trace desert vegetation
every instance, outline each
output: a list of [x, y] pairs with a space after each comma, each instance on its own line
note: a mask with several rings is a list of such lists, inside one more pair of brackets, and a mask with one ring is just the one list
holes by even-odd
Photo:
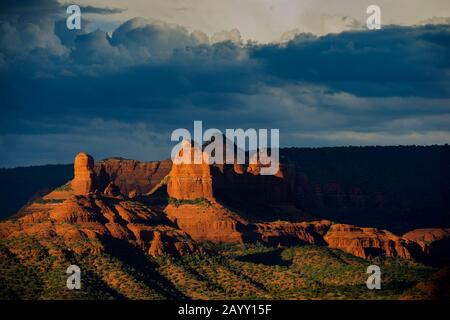
[[[397, 299], [406, 296], [418, 299], [428, 297], [420, 288], [422, 281], [433, 281], [436, 269], [411, 261], [391, 258], [371, 260], [364, 260], [338, 250], [319, 246], [301, 246], [285, 248], [267, 247], [261, 244], [223, 244], [201, 243], [206, 253], [177, 256], [167, 254], [160, 257], [126, 255], [103, 252], [92, 254], [82, 253], [78, 254], [65, 249], [63, 242], [54, 241], [51, 245], [41, 244], [30, 236], [0, 242], [0, 280], [1, 284], [0, 298], [5, 299], [166, 299], [177, 298], [200, 299]], [[66, 268], [73, 263], [79, 265], [82, 271], [82, 290], [68, 290], [66, 286]], [[382, 289], [371, 291], [366, 288], [367, 266], [375, 263], [382, 268]]]

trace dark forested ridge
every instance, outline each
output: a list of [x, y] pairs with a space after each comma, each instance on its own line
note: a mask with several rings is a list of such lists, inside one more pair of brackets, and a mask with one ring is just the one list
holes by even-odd
[[429, 227], [450, 227], [450, 145], [438, 146], [338, 147], [326, 148], [286, 148], [281, 150], [282, 162], [295, 165], [297, 173], [296, 192], [295, 198], [297, 206], [316, 215], [341, 222], [387, 229], [396, 233], [401, 234], [411, 229]]
[[35, 196], [42, 195], [63, 184], [73, 178], [73, 164], [67, 165], [51, 165], [24, 167], [20, 167], [8, 169], [0, 169], [0, 219], [6, 218], [17, 212], [19, 209]]
[[[400, 235], [412, 229], [430, 227], [450, 227], [450, 145], [438, 146], [351, 147], [309, 148], [281, 148], [281, 163], [293, 169], [286, 177], [289, 181], [296, 205], [303, 210], [316, 216], [340, 222], [387, 229]], [[0, 169], [0, 218], [5, 218], [15, 213], [33, 197], [60, 186], [73, 177], [73, 165], [46, 165], [48, 166], [25, 167], [10, 169]]]

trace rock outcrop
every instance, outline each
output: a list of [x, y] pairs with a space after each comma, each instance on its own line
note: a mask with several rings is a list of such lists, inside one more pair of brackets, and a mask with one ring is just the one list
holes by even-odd
[[259, 223], [255, 224], [257, 228], [255, 233], [258, 234], [262, 242], [272, 246], [277, 246], [281, 245], [283, 246], [307, 244], [314, 245], [325, 245], [323, 238], [327, 232], [331, 225], [331, 221], [323, 220], [322, 221], [306, 222], [293, 222], [281, 221], [266, 223]]
[[284, 176], [291, 186], [295, 204], [301, 210], [313, 213], [330, 220], [385, 229], [399, 235], [418, 228], [450, 227], [450, 171], [447, 166], [450, 161], [450, 146], [425, 146], [358, 147], [310, 148], [281, 148], [280, 153], [280, 163], [292, 169], [290, 174]]
[[403, 235], [403, 238], [413, 241], [419, 244], [427, 258], [427, 262], [432, 264], [441, 265], [448, 264], [450, 261], [450, 228], [426, 228], [422, 229], [417, 229], [409, 232]]
[[[168, 195], [172, 198], [183, 200], [207, 199], [210, 201], [214, 201], [211, 173], [210, 165], [205, 160], [205, 154], [197, 146], [191, 146], [189, 141], [183, 141], [182, 147], [174, 160], [169, 176], [170, 176], [167, 186]], [[195, 157], [199, 157], [199, 161], [196, 161]]]
[[120, 195], [121, 194], [120, 189], [119, 187], [112, 182], [110, 182], [104, 190], [103, 193], [108, 196], [112, 197], [116, 197]]
[[96, 190], [96, 175], [94, 171], [94, 159], [89, 155], [85, 153], [80, 153], [75, 157], [74, 168], [74, 178], [71, 183], [72, 190], [74, 194], [82, 195], [86, 195]]
[[[373, 228], [364, 228], [346, 224], [337, 224], [327, 220], [319, 221], [290, 205], [290, 185], [284, 180], [290, 173], [289, 168], [281, 168], [277, 176], [261, 176], [255, 167], [250, 168], [243, 165], [211, 165], [204, 161], [200, 163], [176, 163], [171, 166], [170, 176], [166, 186], [164, 177], [154, 178], [159, 171], [154, 167], [129, 160], [116, 159], [103, 161], [100, 166], [94, 166], [93, 157], [81, 152], [75, 159], [75, 176], [73, 180], [23, 209], [18, 217], [20, 224], [1, 224], [0, 237], [10, 237], [22, 233], [30, 235], [37, 234], [44, 238], [56, 233], [77, 251], [84, 250], [78, 244], [81, 238], [96, 240], [86, 248], [92, 252], [101, 252], [111, 239], [124, 241], [152, 255], [168, 253], [181, 255], [201, 251], [194, 241], [229, 242], [241, 243], [259, 241], [272, 246], [283, 246], [309, 244], [327, 246], [345, 251], [361, 258], [380, 256], [397, 257], [408, 259], [422, 259], [424, 255], [438, 256], [448, 249], [450, 229], [428, 229], [416, 230], [399, 237], [387, 231]], [[152, 197], [166, 196], [167, 205], [150, 205]], [[133, 171], [133, 166], [139, 172], [145, 171], [148, 176], [138, 177]], [[189, 145], [191, 161], [198, 148]], [[254, 211], [241, 210], [254, 206]], [[233, 197], [239, 198], [240, 202], [231, 201]], [[237, 206], [226, 207], [230, 202]], [[167, 188], [167, 193], [157, 191]], [[143, 197], [141, 191], [148, 193]], [[184, 156], [181, 150], [178, 156]]]
[[417, 243], [404, 239], [384, 230], [380, 230], [373, 228], [363, 228], [345, 224], [333, 224], [325, 235], [324, 239], [328, 246], [332, 248], [337, 248], [362, 258], [367, 258], [379, 256], [398, 257], [406, 259], [416, 258], [421, 256], [421, 251]]
[[[74, 168], [75, 172], [73, 180], [27, 206], [16, 216], [18, 223], [0, 224], [0, 238], [13, 238], [28, 235], [39, 235], [40, 241], [51, 242], [52, 235], [57, 235], [61, 237], [67, 247], [75, 252], [84, 252], [95, 253], [102, 252], [109, 243], [115, 239], [128, 243], [153, 255], [161, 255], [167, 253], [184, 255], [199, 250], [188, 234], [174, 226], [165, 213], [142, 203], [127, 200], [121, 193], [121, 189], [113, 181], [101, 180], [94, 170], [94, 159], [86, 153], [81, 153], [76, 156]], [[104, 189], [101, 184], [107, 184]], [[93, 241], [83, 241], [88, 239]]]
[[175, 223], [179, 228], [189, 234], [194, 240], [201, 241], [210, 241], [215, 243], [226, 242], [231, 242], [240, 243], [244, 242], [246, 221], [218, 204], [214, 204], [207, 202], [203, 202], [198, 204], [183, 204], [179, 206], [170, 204], [164, 209], [169, 219]]
[[169, 160], [150, 162], [143, 162], [132, 160], [117, 158], [112, 158], [100, 161], [95, 164], [95, 171], [99, 179], [104, 188], [111, 182], [112, 182], [119, 187], [121, 194], [128, 195], [146, 194], [156, 186], [167, 176], [170, 171], [173, 163]]
[[[262, 218], [285, 219], [298, 219], [306, 217], [303, 211], [294, 208], [290, 184], [284, 178], [284, 168], [280, 168], [275, 176], [261, 175], [260, 163], [250, 165], [237, 163], [236, 152], [233, 164], [208, 164], [208, 155], [198, 146], [188, 141], [183, 141], [180, 150], [176, 156], [170, 172], [167, 184], [167, 192], [170, 198], [181, 200], [198, 200], [205, 199], [213, 203], [220, 203], [226, 208], [231, 207], [247, 216]], [[225, 159], [228, 152], [233, 152], [233, 148], [224, 148], [223, 154]], [[281, 207], [290, 207], [289, 211], [277, 210]]]
[[426, 228], [420, 229], [413, 230], [404, 234], [403, 238], [410, 240], [415, 241], [424, 245], [450, 238], [450, 228]]
[[102, 195], [91, 194], [89, 195], [73, 195], [61, 202], [49, 204], [33, 203], [30, 207], [27, 214], [19, 218], [13, 223], [6, 223], [0, 224], [0, 238], [7, 239], [19, 238], [25, 236], [36, 236], [40, 243], [54, 242], [54, 235], [61, 237], [66, 247], [75, 252], [99, 253], [104, 251], [111, 241], [118, 240], [122, 241], [155, 256], [162, 255], [168, 253], [182, 255], [200, 251], [187, 233], [173, 226], [163, 213], [152, 209], [144, 205], [124, 200], [106, 197]]

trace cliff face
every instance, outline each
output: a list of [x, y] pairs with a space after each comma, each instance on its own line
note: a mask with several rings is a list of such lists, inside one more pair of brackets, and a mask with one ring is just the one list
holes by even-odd
[[85, 153], [81, 153], [76, 156], [74, 164], [74, 178], [71, 182], [71, 186], [74, 194], [83, 195], [89, 194], [97, 189], [97, 179], [96, 175], [94, 171], [94, 159], [89, 155]]
[[[197, 146], [193, 146], [190, 142], [185, 141], [173, 164], [168, 178], [167, 191], [170, 198], [181, 200], [194, 200], [205, 199], [213, 203], [219, 203], [225, 207], [238, 211], [241, 216], [264, 218], [304, 218], [306, 214], [295, 208], [290, 186], [283, 176], [283, 168], [278, 171], [276, 175], [261, 175], [261, 164], [238, 164], [236, 158], [233, 164], [208, 164], [208, 156]], [[291, 208], [285, 211], [277, 209], [282, 206]], [[202, 163], [194, 163], [195, 154]], [[223, 154], [226, 158], [226, 147]], [[186, 163], [186, 159], [190, 159], [190, 163]]]
[[413, 241], [419, 244], [426, 255], [428, 262], [438, 265], [444, 265], [450, 263], [450, 229], [448, 228], [443, 229], [439, 228], [426, 228], [422, 229], [417, 229], [409, 232], [403, 235], [403, 238]]
[[[122, 246], [128, 245], [154, 256], [158, 256], [168, 253], [180, 255], [196, 252], [201, 252], [187, 233], [177, 228], [166, 218], [165, 214], [141, 204], [100, 195], [91, 194], [89, 195], [71, 195], [64, 199], [49, 199], [44, 203], [34, 203], [27, 207], [24, 214], [16, 220], [7, 221], [0, 224], [0, 238], [5, 240], [24, 237], [36, 237], [41, 245], [47, 248], [46, 254], [55, 255], [64, 254], [53, 248], [62, 247], [74, 252], [94, 254], [107, 251], [111, 246], [120, 242]], [[14, 254], [31, 254], [20, 250]]]
[[421, 228], [450, 227], [450, 177], [450, 145], [422, 147], [417, 146], [367, 147], [301, 148], [285, 148], [280, 150], [281, 164], [288, 165], [296, 171], [285, 176], [292, 188], [295, 204], [300, 209], [334, 221], [350, 224], [389, 230], [397, 234], [403, 234], [411, 230]]
[[243, 219], [222, 207], [218, 204], [206, 203], [200, 204], [186, 204], [179, 206], [169, 205], [164, 209], [169, 219], [182, 230], [189, 234], [195, 241], [210, 241], [214, 243], [227, 242], [243, 243], [247, 233], [247, 222]]
[[[219, 166], [203, 164], [182, 164], [173, 166], [169, 176], [167, 190], [170, 197], [176, 199], [183, 200], [206, 199], [213, 202], [219, 202], [228, 207], [239, 209], [243, 212], [258, 216], [270, 215], [274, 207], [286, 205], [294, 206], [290, 192], [290, 188], [286, 181], [281, 178], [273, 176], [262, 176], [258, 174], [253, 174], [246, 171], [241, 171], [243, 167], [236, 167], [236, 165], [225, 165]], [[302, 213], [297, 209], [298, 214]]]
[[[212, 166], [211, 171], [214, 197], [235, 207], [264, 217], [281, 211], [269, 207], [291, 204], [300, 210], [322, 218], [349, 224], [389, 230], [397, 234], [403, 234], [413, 229], [443, 227], [450, 227], [450, 169], [450, 146], [436, 146], [420, 147], [410, 146], [408, 147], [346, 147], [324, 148], [280, 148], [281, 175], [277, 178], [254, 175], [259, 169], [251, 170], [245, 165]], [[0, 216], [5, 219], [15, 213], [28, 202], [46, 194], [73, 177], [73, 165], [62, 165], [6, 169], [0, 169]], [[118, 158], [97, 162], [93, 170], [100, 176], [101, 164], [104, 163], [107, 183], [111, 179], [120, 188], [123, 195], [137, 194], [145, 194], [157, 185], [169, 172], [172, 164], [170, 160], [148, 163]], [[99, 189], [107, 187], [102, 184]]]
[[[375, 228], [362, 228], [351, 225], [335, 224], [328, 220], [303, 222], [298, 210], [289, 215], [287, 210], [276, 216], [276, 205], [292, 204], [293, 199], [291, 190], [297, 188], [298, 173], [296, 168], [282, 166], [276, 176], [261, 176], [256, 165], [249, 166], [223, 165], [210, 165], [203, 164], [185, 164], [173, 165], [170, 175], [168, 187], [169, 196], [179, 200], [178, 205], [170, 205], [165, 208], [168, 217], [181, 229], [187, 232], [194, 240], [218, 242], [241, 242], [258, 240], [269, 245], [278, 246], [296, 245], [303, 244], [324, 245], [342, 250], [365, 259], [378, 256], [397, 257], [408, 259], [423, 259], [425, 252], [418, 243]], [[234, 208], [246, 209], [250, 206], [256, 206], [256, 210], [264, 210], [262, 216], [236, 214], [226, 208], [231, 203]], [[300, 222], [274, 221], [277, 217], [296, 218]], [[198, 200], [197, 205], [189, 200]], [[357, 192], [354, 200], [358, 202]], [[305, 219], [312, 220], [313, 216]]]
[[323, 237], [326, 234], [332, 223], [326, 220], [321, 221], [303, 222], [283, 222], [281, 221], [255, 224], [257, 228], [255, 232], [260, 235], [260, 240], [264, 243], [274, 246], [282, 245], [283, 246], [307, 244], [314, 245], [325, 245]]
[[[120, 188], [111, 181], [101, 181], [94, 170], [94, 158], [82, 152], [75, 159], [75, 170], [74, 179], [40, 199], [27, 206], [16, 216], [17, 220], [0, 224], [0, 237], [4, 239], [11, 239], [20, 236], [35, 236], [43, 243], [53, 243], [60, 240], [54, 237], [60, 237], [67, 248], [78, 253], [83, 252], [96, 253], [104, 251], [113, 241], [120, 241], [153, 255], [161, 255], [167, 253], [184, 255], [198, 250], [189, 235], [174, 226], [165, 213], [155, 208], [150, 207], [143, 203], [129, 200], [121, 192]], [[138, 184], [132, 180], [121, 187]], [[106, 189], [101, 187], [104, 182], [108, 182]], [[114, 167], [121, 171], [123, 166]], [[124, 181], [123, 174], [118, 181]]]
[[340, 224], [333, 224], [323, 238], [330, 248], [340, 249], [362, 258], [368, 258], [380, 256], [397, 257], [406, 259], [421, 258], [422, 252], [419, 245], [413, 241], [401, 238], [387, 231], [373, 228], [362, 228], [350, 225]]
[[[252, 225], [251, 221], [257, 219], [270, 220], [271, 218], [290, 217], [300, 218], [306, 216], [295, 208], [289, 195], [289, 187], [284, 180], [281, 173], [274, 176], [264, 176], [260, 175], [259, 165], [223, 164], [208, 164], [206, 154], [201, 151], [199, 147], [193, 145], [189, 142], [185, 141], [172, 166], [167, 183], [167, 193], [171, 200], [175, 200], [176, 204], [170, 204], [164, 209], [169, 218], [194, 239], [200, 241], [208, 240], [214, 242], [242, 242], [259, 240], [268, 243], [256, 225]], [[279, 206], [285, 206], [291, 204], [289, 210], [279, 210]], [[291, 231], [293, 237], [298, 239], [298, 231]], [[202, 163], [193, 163], [196, 155]], [[286, 242], [280, 239], [280, 243]]]
[[95, 171], [103, 187], [106, 187], [109, 182], [112, 182], [119, 187], [121, 193], [128, 196], [130, 193], [139, 194], [145, 194], [152, 190], [156, 186], [165, 178], [171, 169], [172, 164], [170, 160], [166, 160], [158, 162], [141, 162], [134, 160], [130, 160], [113, 158], [98, 162], [95, 166]]
[[[214, 201], [211, 171], [210, 165], [206, 163], [203, 159], [206, 155], [197, 147], [189, 146], [181, 149], [177, 156], [170, 172], [170, 177], [167, 186], [167, 192], [171, 198], [183, 200], [206, 199]], [[201, 163], [195, 163], [193, 159], [197, 156], [201, 158]], [[190, 153], [186, 156], [184, 152]], [[184, 161], [183, 158], [189, 159]]]
[[232, 207], [241, 208], [245, 211], [255, 215], [267, 215], [274, 211], [273, 208], [278, 206], [293, 205], [294, 203], [289, 183], [283, 176], [279, 175], [272, 176], [268, 175], [260, 175], [259, 170], [255, 169], [255, 165], [238, 167], [234, 165], [224, 165], [220, 166], [212, 166], [212, 178], [213, 194], [219, 201]]
[[[62, 237], [68, 246], [73, 246], [72, 240], [76, 242], [76, 250], [85, 250], [78, 246], [80, 238], [95, 239], [95, 247], [88, 246], [84, 249], [93, 251], [104, 250], [104, 246], [113, 239], [124, 241], [152, 255], [160, 255], [166, 252], [184, 254], [200, 250], [194, 241], [229, 242], [250, 242], [259, 241], [271, 246], [284, 246], [308, 244], [326, 246], [342, 250], [362, 258], [381, 256], [398, 257], [409, 259], [425, 260], [448, 255], [450, 234], [449, 229], [427, 229], [415, 230], [400, 237], [390, 232], [373, 228], [365, 228], [318, 219], [304, 214], [291, 204], [292, 168], [282, 167], [276, 176], [261, 176], [256, 168], [238, 165], [178, 164], [171, 166], [167, 187], [168, 206], [149, 206], [150, 201], [157, 191], [164, 188], [165, 175], [170, 165], [140, 163], [136, 161], [114, 159], [101, 162], [94, 166], [94, 160], [88, 154], [82, 153], [76, 157], [73, 180], [23, 209], [18, 216], [20, 224], [7, 222], [0, 225], [0, 236], [6, 238], [19, 234], [38, 235], [47, 239], [52, 233]], [[139, 192], [152, 191], [132, 201], [129, 196], [135, 198], [138, 188]], [[252, 214], [245, 211], [248, 207], [255, 206]], [[241, 200], [227, 202], [234, 197]], [[236, 207], [226, 207], [231, 202]], [[262, 211], [259, 215], [254, 211]]]

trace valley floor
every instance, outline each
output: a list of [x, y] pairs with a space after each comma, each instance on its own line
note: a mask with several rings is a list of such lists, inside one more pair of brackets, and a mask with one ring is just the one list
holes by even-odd
[[[90, 254], [67, 251], [58, 255], [48, 255], [31, 238], [25, 237], [14, 242], [2, 240], [0, 244], [0, 299], [418, 299], [437, 298], [429, 293], [436, 293], [436, 269], [412, 261], [392, 258], [372, 260], [361, 259], [339, 250], [318, 246], [302, 246], [283, 248], [268, 247], [258, 244], [233, 244], [215, 245], [208, 243], [201, 244], [206, 254], [192, 254], [181, 257], [166, 255], [154, 258], [140, 251], [127, 248], [117, 248], [113, 251]], [[71, 263], [81, 267], [81, 290], [69, 290], [66, 286], [66, 269]], [[382, 273], [381, 290], [369, 290], [365, 284], [369, 275], [365, 272], [371, 263], [380, 266]], [[33, 254], [16, 256], [12, 251], [18, 248], [30, 250]]]

